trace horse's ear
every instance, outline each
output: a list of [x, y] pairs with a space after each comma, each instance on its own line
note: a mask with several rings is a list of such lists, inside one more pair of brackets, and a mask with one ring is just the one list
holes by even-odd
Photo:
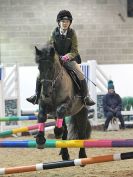
[[42, 52], [35, 46], [36, 55], [41, 55]]
[[42, 52], [35, 46], [35, 50], [36, 54], [35, 61], [37, 63], [39, 63], [40, 59], [40, 57], [38, 56], [40, 56]]

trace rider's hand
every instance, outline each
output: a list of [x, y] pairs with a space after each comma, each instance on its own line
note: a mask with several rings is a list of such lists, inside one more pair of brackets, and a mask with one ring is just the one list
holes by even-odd
[[61, 59], [64, 63], [65, 62], [69, 61], [69, 57], [66, 55], [62, 56], [61, 55]]

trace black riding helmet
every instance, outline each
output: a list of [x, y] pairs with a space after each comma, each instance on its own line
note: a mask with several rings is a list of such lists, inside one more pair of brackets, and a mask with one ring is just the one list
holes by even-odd
[[70, 20], [71, 24], [73, 19], [71, 13], [67, 10], [62, 10], [58, 13], [56, 21], [59, 23], [60, 21], [64, 19], [69, 20]]

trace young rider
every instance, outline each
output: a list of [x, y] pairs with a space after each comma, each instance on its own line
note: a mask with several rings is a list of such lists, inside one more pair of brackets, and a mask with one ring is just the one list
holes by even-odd
[[[78, 51], [78, 46], [77, 37], [75, 31], [71, 28], [70, 27], [73, 19], [71, 13], [67, 10], [62, 10], [58, 13], [57, 18], [58, 27], [55, 28], [50, 37], [49, 43], [53, 45], [56, 51], [61, 58], [63, 65], [67, 70], [69, 73], [69, 70], [73, 70], [76, 74], [80, 81], [81, 91], [80, 95], [82, 99], [85, 104], [91, 106], [95, 104], [93, 100], [91, 99], [90, 98], [88, 94], [88, 88], [87, 83], [84, 77], [84, 75], [79, 65], [81, 62], [81, 60]], [[34, 104], [38, 104], [38, 100], [40, 95], [41, 88], [41, 84], [38, 76], [36, 84], [36, 94], [27, 99], [27, 101], [28, 101]]]

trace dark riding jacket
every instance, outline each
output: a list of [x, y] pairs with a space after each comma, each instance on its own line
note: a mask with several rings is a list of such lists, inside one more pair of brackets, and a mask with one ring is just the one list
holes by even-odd
[[[78, 56], [79, 58], [78, 50], [78, 46], [77, 37], [75, 31], [73, 29], [69, 28], [67, 32], [66, 37], [65, 35], [61, 35], [60, 32], [60, 31], [59, 27], [56, 27], [52, 33], [50, 37], [50, 41], [49, 39], [50, 44], [53, 44], [57, 53], [61, 56], [66, 55], [68, 56], [70, 60], [72, 60], [76, 58], [76, 61]], [[77, 62], [80, 63], [81, 63], [81, 61]]]

